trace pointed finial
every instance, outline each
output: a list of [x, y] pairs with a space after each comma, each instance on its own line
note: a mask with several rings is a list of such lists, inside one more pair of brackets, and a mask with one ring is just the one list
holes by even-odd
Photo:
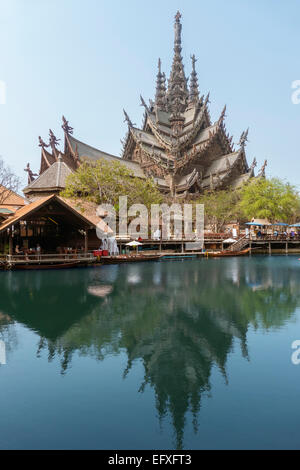
[[190, 55], [192, 62], [192, 69], [195, 73], [195, 64], [197, 60], [195, 56], [195, 55], [194, 53], [191, 57]]
[[198, 82], [197, 75], [195, 67], [195, 64], [197, 60], [194, 54], [191, 56], [192, 62], [192, 70], [190, 80], [190, 82], [189, 103], [195, 103], [199, 102], [199, 97]]
[[252, 171], [257, 165], [257, 161], [255, 157], [254, 158], [250, 168]]
[[141, 105], [142, 106], [144, 107], [147, 112], [149, 112], [149, 109], [147, 105], [142, 96], [143, 95], [140, 95]]
[[225, 118], [226, 114], [226, 110], [227, 106], [225, 105], [223, 109], [218, 122], [220, 123], [218, 124], [223, 124], [223, 122]]
[[70, 125], [69, 127], [69, 120], [68, 122], [64, 116], [62, 116], [62, 122], [63, 120], [62, 128], [66, 134], [73, 134], [73, 129]]
[[261, 177], [265, 177], [265, 169], [267, 165], [267, 161], [266, 158], [259, 172], [258, 176]]
[[27, 165], [25, 169], [24, 168], [25, 173], [26, 171], [28, 175], [28, 185], [33, 182], [36, 176], [38, 176], [38, 174], [33, 173], [30, 167], [30, 163], [27, 163]]
[[179, 23], [182, 16], [180, 12], [178, 10], [175, 16], [175, 20], [178, 24]]
[[125, 118], [124, 122], [128, 122], [127, 123], [129, 127], [133, 127], [134, 125], [130, 119], [128, 115], [124, 109], [123, 110], [123, 111]]
[[50, 128], [49, 131], [49, 143], [51, 147], [56, 147], [54, 146], [59, 145], [59, 143], [60, 139], [57, 139], [52, 130]]
[[39, 146], [43, 148], [49, 147], [50, 144], [46, 144], [41, 137], [41, 136], [38, 137], [39, 141]]
[[161, 72], [161, 60], [159, 57], [158, 62], [158, 71], [156, 79], [156, 86], [155, 103], [159, 108], [165, 110], [166, 104], [166, 93], [165, 78], [165, 74]]
[[242, 148], [244, 148], [246, 144], [247, 140], [248, 142], [248, 137], [249, 127], [246, 131], [242, 132], [240, 139], [239, 144], [241, 147]]

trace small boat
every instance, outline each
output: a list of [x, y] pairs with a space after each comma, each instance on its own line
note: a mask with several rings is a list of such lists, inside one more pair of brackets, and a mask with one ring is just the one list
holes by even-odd
[[72, 261], [74, 262], [63, 263], [43, 264], [14, 264], [10, 266], [7, 265], [9, 268], [15, 270], [15, 269], [26, 270], [38, 270], [59, 269], [67, 269], [72, 268], [79, 265], [81, 261]]
[[101, 262], [103, 262], [103, 264], [111, 264], [130, 263], [134, 262], [153, 261], [161, 258], [161, 255], [146, 255], [138, 254], [136, 255], [118, 255], [114, 256], [104, 257], [101, 258]]
[[244, 256], [250, 253], [250, 249], [249, 247], [245, 249], [240, 251], [235, 251], [225, 250], [217, 252], [207, 252], [204, 254], [208, 257], [227, 257]]

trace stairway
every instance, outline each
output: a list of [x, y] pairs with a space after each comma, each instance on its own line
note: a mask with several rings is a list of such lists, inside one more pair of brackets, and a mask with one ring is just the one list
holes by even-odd
[[240, 251], [247, 247], [249, 244], [249, 238], [246, 238], [246, 235], [245, 235], [230, 246], [226, 251]]

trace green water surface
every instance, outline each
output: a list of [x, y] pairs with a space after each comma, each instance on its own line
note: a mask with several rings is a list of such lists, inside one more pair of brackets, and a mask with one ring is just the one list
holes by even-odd
[[300, 338], [300, 261], [294, 256], [255, 256], [248, 258], [214, 259], [154, 262], [57, 271], [13, 272], [0, 272], [0, 338], [2, 347], [0, 371], [0, 449], [141, 449], [188, 448], [193, 449], [300, 448], [300, 366], [292, 363], [292, 343]]

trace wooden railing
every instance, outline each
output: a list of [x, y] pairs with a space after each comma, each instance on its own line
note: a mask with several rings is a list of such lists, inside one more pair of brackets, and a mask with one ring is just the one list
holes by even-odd
[[85, 252], [79, 252], [81, 253], [58, 254], [32, 254], [6, 255], [5, 261], [9, 263], [34, 261], [47, 262], [53, 262], [57, 261], [61, 262], [67, 260], [91, 260], [95, 259], [93, 253]]
[[230, 247], [229, 246], [228, 251], [240, 251], [244, 248], [249, 244], [249, 238], [245, 235], [234, 243], [232, 243]]

